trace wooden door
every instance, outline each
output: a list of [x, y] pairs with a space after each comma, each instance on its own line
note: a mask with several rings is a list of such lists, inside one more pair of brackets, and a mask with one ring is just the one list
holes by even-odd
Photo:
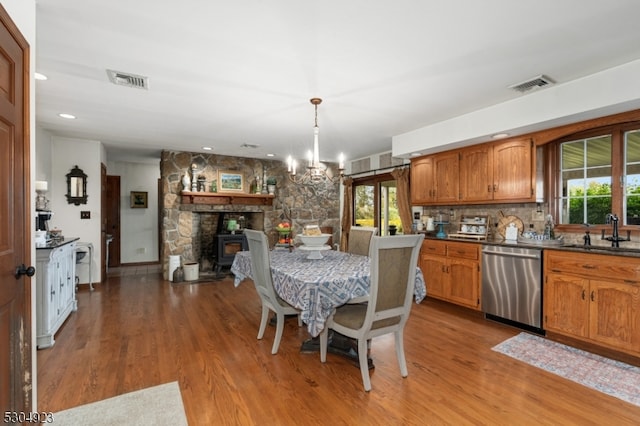
[[589, 298], [590, 303], [589, 338], [616, 348], [628, 351], [640, 352], [640, 287], [631, 283], [615, 282], [610, 282], [602, 280], [591, 280]]
[[411, 181], [410, 179], [411, 201], [412, 205], [427, 204], [433, 202], [434, 186], [433, 156], [430, 156], [412, 160], [411, 165]]
[[459, 153], [457, 151], [440, 154], [437, 154], [434, 158], [435, 194], [435, 201], [439, 203], [454, 203], [458, 201], [459, 195]]
[[100, 267], [102, 280], [103, 282], [107, 279], [106, 250], [106, 245], [107, 237], [106, 239], [107, 221], [107, 169], [105, 164], [101, 162], [101, 202], [100, 207], [101, 215], [100, 219], [101, 227], [101, 238], [100, 236], [101, 252]]
[[543, 306], [545, 329], [547, 330], [579, 337], [587, 337], [588, 333], [589, 315], [589, 308], [588, 295], [589, 285], [588, 280], [582, 278], [569, 275], [550, 273], [546, 276], [543, 292], [544, 302]]
[[31, 209], [29, 196], [31, 192], [28, 177], [30, 173], [29, 112], [29, 46], [0, 4], [0, 223], [0, 413], [15, 412], [31, 412], [32, 353], [31, 340], [31, 278], [26, 276], [26, 268], [21, 268], [23, 273], [17, 274], [17, 267], [31, 264], [30, 249], [32, 223], [28, 216]]
[[452, 302], [475, 309], [479, 309], [479, 266], [478, 262], [464, 259], [450, 258], [448, 267], [449, 283], [449, 292], [448, 297]]
[[533, 158], [533, 142], [529, 139], [508, 141], [494, 145], [494, 189], [493, 200], [521, 200], [526, 201], [535, 199], [535, 178]]
[[490, 145], [485, 144], [472, 147], [462, 150], [460, 158], [460, 197], [463, 202], [471, 202], [488, 201], [493, 199], [493, 151]]
[[112, 241], [109, 246], [109, 256], [108, 267], [119, 267], [121, 262], [121, 253], [120, 246], [121, 242], [120, 213], [120, 176], [107, 176], [107, 193], [106, 198], [107, 208], [106, 229], [106, 233], [112, 235]]

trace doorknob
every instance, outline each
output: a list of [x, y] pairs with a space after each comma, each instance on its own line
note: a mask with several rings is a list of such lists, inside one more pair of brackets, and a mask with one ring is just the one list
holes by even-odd
[[23, 264], [22, 264], [16, 268], [15, 274], [15, 278], [18, 279], [22, 276], [25, 275], [29, 277], [32, 277], [35, 273], [35, 268], [32, 266], [27, 267]]

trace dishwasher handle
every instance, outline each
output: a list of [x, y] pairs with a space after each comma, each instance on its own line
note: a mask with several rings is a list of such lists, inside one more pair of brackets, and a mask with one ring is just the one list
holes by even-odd
[[534, 255], [522, 253], [506, 252], [493, 251], [487, 250], [482, 250], [483, 254], [500, 256], [505, 257], [519, 258], [534, 259], [540, 259], [541, 255], [540, 254], [536, 254]]

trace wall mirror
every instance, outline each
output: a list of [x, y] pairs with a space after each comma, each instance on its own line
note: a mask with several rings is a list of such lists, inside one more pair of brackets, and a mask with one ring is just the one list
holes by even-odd
[[76, 205], [87, 204], [87, 198], [88, 198], [86, 190], [87, 184], [87, 176], [77, 165], [66, 175], [67, 181], [67, 193], [66, 195], [68, 203]]

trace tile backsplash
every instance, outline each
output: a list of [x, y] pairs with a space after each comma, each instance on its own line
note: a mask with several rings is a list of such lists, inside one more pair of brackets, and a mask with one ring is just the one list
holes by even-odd
[[[500, 217], [501, 212], [506, 216], [515, 216], [522, 220], [525, 231], [532, 227], [535, 232], [540, 234], [544, 232], [545, 220], [547, 213], [544, 208], [539, 212], [538, 204], [533, 203], [519, 204], [474, 205], [470, 206], [445, 206], [423, 207], [423, 215], [435, 216], [439, 213], [445, 213], [450, 215], [450, 224], [444, 230], [448, 233], [453, 233], [458, 228], [458, 224], [463, 216], [488, 216], [490, 227], [488, 238], [494, 237], [496, 225]], [[556, 232], [556, 236], [561, 235], [568, 244], [583, 244], [586, 227], [578, 233]], [[620, 242], [621, 247], [640, 248], [640, 226], [637, 226], [638, 230], [631, 233], [631, 241]], [[591, 245], [596, 246], [611, 246], [611, 241], [602, 240], [600, 231], [592, 230], [591, 235]], [[605, 237], [611, 236], [611, 230], [608, 226]], [[626, 238], [626, 231], [621, 231], [620, 236]]]

